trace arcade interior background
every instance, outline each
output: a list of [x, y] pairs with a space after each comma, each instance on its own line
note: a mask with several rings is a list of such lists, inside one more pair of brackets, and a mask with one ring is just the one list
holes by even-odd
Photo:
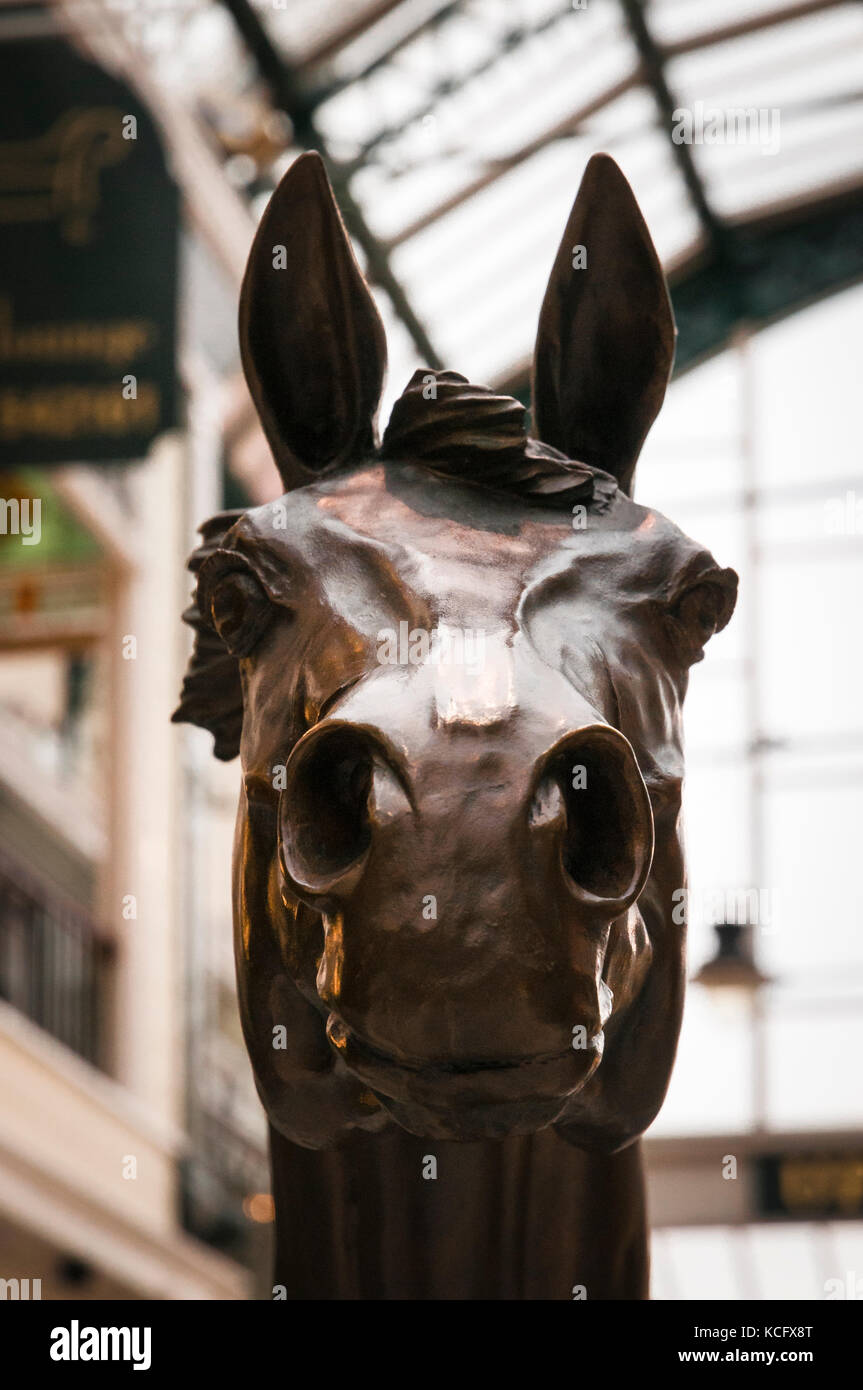
[[863, 653], [860, 624], [863, 549], [863, 6], [826, 0], [283, 0], [3, 0], [0, 4], [0, 826], [0, 1279], [39, 1282], [41, 1298], [267, 1298], [272, 1215], [263, 1120], [240, 1035], [231, 958], [230, 852], [238, 769], [213, 761], [208, 734], [169, 724], [187, 654], [185, 562], [200, 522], [220, 508], [269, 501], [282, 491], [241, 375], [235, 326], [239, 284], [255, 225], [278, 178], [303, 148], [323, 151], [356, 250], [386, 324], [391, 360], [382, 418], [417, 366], [447, 366], [529, 401], [528, 370], [539, 306], [559, 235], [589, 154], [610, 151], [632, 183], [669, 278], [680, 333], [675, 378], [639, 465], [636, 497], [659, 508], [741, 574], [738, 614], [693, 673], [687, 709], [690, 984], [679, 1055], [667, 1102], [647, 1137], [654, 1299], [863, 1298]]

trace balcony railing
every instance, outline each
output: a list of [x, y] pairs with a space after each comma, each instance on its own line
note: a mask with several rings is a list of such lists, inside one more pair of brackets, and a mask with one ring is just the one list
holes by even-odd
[[66, 902], [15, 861], [0, 852], [0, 996], [94, 1066], [102, 1065], [102, 1034], [107, 967], [112, 945], [87, 914]]

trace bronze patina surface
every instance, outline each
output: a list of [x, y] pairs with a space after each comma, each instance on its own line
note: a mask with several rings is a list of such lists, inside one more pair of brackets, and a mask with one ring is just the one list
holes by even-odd
[[526, 433], [523, 406], [450, 372], [418, 372], [396, 404], [380, 443], [375, 421], [386, 361], [383, 327], [355, 261], [319, 157], [307, 153], [289, 169], [262, 219], [249, 260], [239, 315], [244, 369], [286, 489], [279, 502], [211, 519], [192, 561], [198, 587], [188, 617], [197, 637], [177, 717], [213, 731], [217, 757], [243, 760], [234, 867], [239, 1007], [259, 1093], [270, 1120], [277, 1221], [277, 1281], [291, 1298], [573, 1298], [646, 1297], [646, 1236], [638, 1139], [660, 1108], [675, 1055], [684, 989], [684, 929], [673, 921], [674, 892], [686, 884], [679, 820], [683, 760], [681, 712], [690, 667], [734, 610], [737, 577], [660, 514], [630, 498], [635, 461], [664, 397], [674, 351], [674, 325], [663, 274], [628, 183], [607, 155], [590, 160], [552, 270], [536, 338], [533, 433]]

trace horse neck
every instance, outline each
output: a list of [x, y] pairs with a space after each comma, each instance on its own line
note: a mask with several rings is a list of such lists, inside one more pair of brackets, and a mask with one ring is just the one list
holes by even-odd
[[271, 1155], [276, 1218], [274, 1297], [292, 1299], [639, 1299], [647, 1297], [647, 1250], [643, 1175], [639, 1143], [615, 1155], [592, 1154], [571, 1147], [551, 1129], [505, 1140], [462, 1143], [418, 1139], [393, 1126], [379, 1135], [353, 1131], [334, 1149], [318, 1151], [299, 1148], [271, 1129]]

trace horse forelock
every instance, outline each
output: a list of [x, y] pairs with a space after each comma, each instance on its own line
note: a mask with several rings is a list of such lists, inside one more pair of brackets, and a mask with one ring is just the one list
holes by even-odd
[[532, 502], [564, 509], [580, 502], [595, 508], [607, 506], [617, 489], [616, 479], [596, 467], [570, 457], [526, 433], [526, 409], [519, 400], [473, 383], [457, 372], [418, 369], [395, 403], [379, 449], [381, 459], [419, 464], [435, 474], [524, 498]]

